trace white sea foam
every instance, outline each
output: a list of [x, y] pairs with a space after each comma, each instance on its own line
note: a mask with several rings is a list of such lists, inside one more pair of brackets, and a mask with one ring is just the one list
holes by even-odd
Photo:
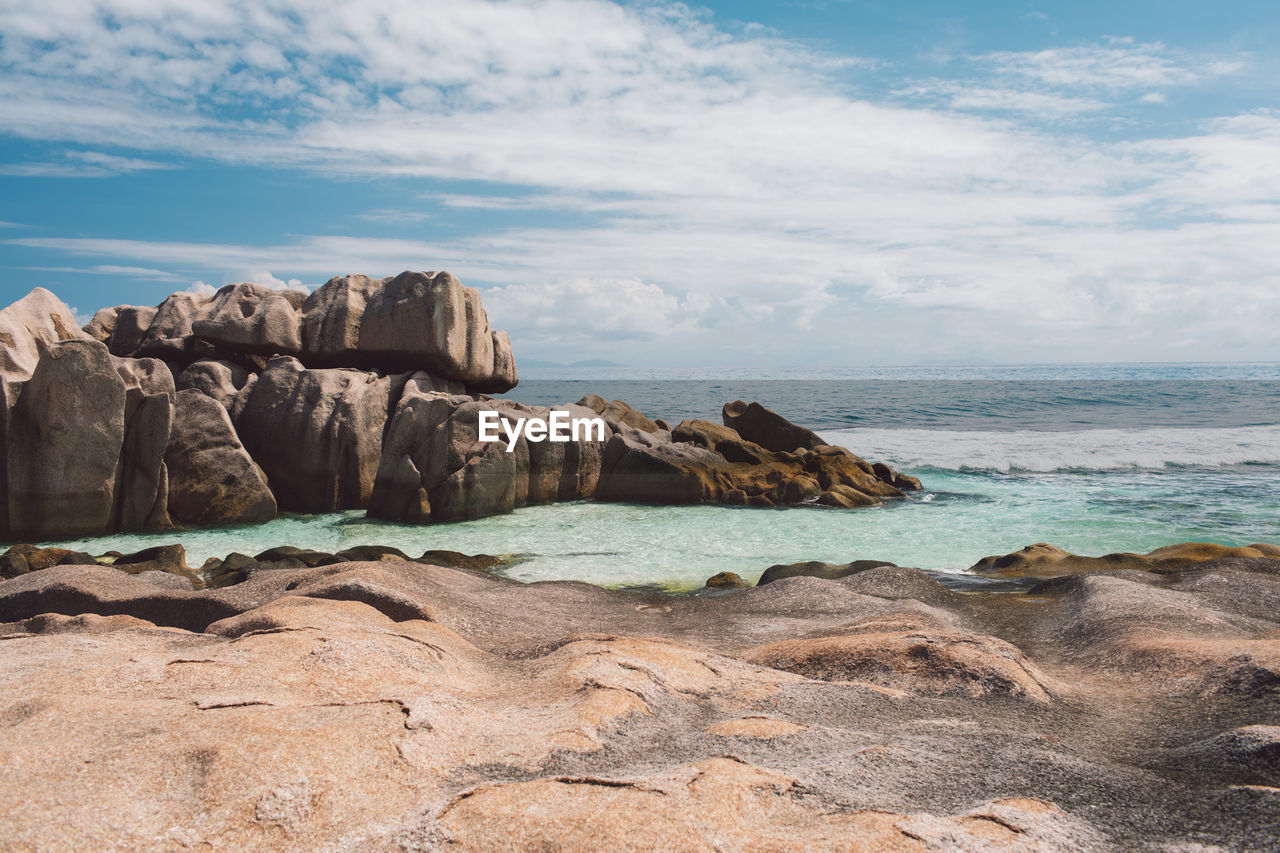
[[1223, 467], [1250, 463], [1280, 464], [1280, 425], [1232, 428], [1097, 429], [1074, 431], [966, 431], [910, 429], [860, 429], [823, 431], [823, 439], [848, 447], [866, 458], [910, 468], [930, 467], [951, 470], [1008, 472], [1109, 471], [1179, 467]]

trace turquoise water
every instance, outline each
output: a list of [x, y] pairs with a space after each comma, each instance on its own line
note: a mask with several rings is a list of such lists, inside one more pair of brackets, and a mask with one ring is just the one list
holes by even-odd
[[[762, 400], [869, 459], [883, 460], [922, 479], [926, 489], [905, 499], [869, 509], [841, 510], [812, 506], [770, 510], [708, 506], [652, 507], [584, 502], [519, 510], [510, 515], [453, 524], [406, 526], [368, 520], [359, 512], [310, 517], [284, 517], [256, 527], [100, 537], [56, 544], [97, 553], [182, 541], [192, 565], [236, 551], [251, 555], [282, 543], [332, 552], [359, 544], [391, 545], [415, 556], [430, 548], [518, 556], [502, 572], [521, 581], [572, 579], [607, 585], [694, 588], [716, 572], [733, 571], [752, 581], [769, 565], [813, 559], [835, 562], [877, 558], [960, 577], [978, 559], [1044, 540], [1084, 555], [1147, 550], [1181, 541], [1207, 541], [1230, 545], [1280, 541], [1280, 385], [1265, 368], [1250, 366], [1263, 380], [1213, 374], [1197, 379], [1115, 380], [1109, 376], [1065, 380], [983, 379], [604, 381], [593, 384], [653, 415], [717, 417], [720, 403], [736, 397]], [[511, 396], [529, 402], [572, 400], [592, 389], [569, 380], [524, 382]]]

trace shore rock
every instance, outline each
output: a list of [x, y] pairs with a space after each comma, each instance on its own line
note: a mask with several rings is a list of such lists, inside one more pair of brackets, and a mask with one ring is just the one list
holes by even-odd
[[[551, 410], [498, 400], [479, 401], [433, 390], [420, 374], [406, 382], [390, 422], [369, 508], [370, 515], [397, 521], [454, 520], [504, 513], [523, 506], [592, 497], [595, 492], [605, 443], [597, 440], [570, 442], [528, 442], [522, 434], [509, 452], [505, 437], [499, 442], [480, 442], [479, 420], [481, 411], [496, 411], [505, 419], [532, 418], [547, 419]], [[575, 406], [559, 407], [573, 418], [594, 416], [593, 411]]]
[[724, 425], [734, 430], [744, 439], [772, 451], [793, 451], [800, 448], [811, 450], [827, 444], [816, 433], [792, 423], [776, 413], [755, 402], [748, 404], [739, 400], [724, 404], [722, 412]]
[[309, 295], [302, 306], [303, 322], [302, 347], [308, 359], [318, 364], [331, 361], [335, 366], [350, 366], [359, 348], [360, 330], [369, 297], [383, 286], [385, 279], [373, 279], [363, 275], [354, 274], [332, 278]]
[[971, 567], [969, 571], [988, 577], [1014, 578], [1029, 577], [1051, 578], [1072, 574], [1126, 569], [1157, 572], [1181, 568], [1201, 562], [1230, 558], [1266, 559], [1280, 559], [1280, 547], [1266, 544], [1232, 547], [1209, 543], [1184, 543], [1163, 547], [1144, 554], [1123, 552], [1094, 557], [1076, 555], [1047, 543], [1037, 543], [1004, 555], [984, 557]]
[[272, 359], [252, 387], [234, 426], [245, 448], [264, 471], [280, 510], [320, 513], [368, 506], [381, 456], [383, 429], [388, 415], [391, 378], [346, 368], [308, 370], [295, 358], [285, 356]]
[[[596, 495], [600, 500], [651, 503], [722, 503], [736, 505], [775, 506], [820, 502], [845, 507], [876, 505], [882, 497], [901, 497], [903, 492], [875, 475], [871, 465], [843, 448], [821, 445], [816, 450], [772, 451], [740, 436], [734, 428], [701, 421], [684, 421], [673, 430], [631, 428], [624, 419], [619, 421], [619, 430], [606, 448]], [[598, 412], [603, 401], [584, 398]]]
[[720, 572], [707, 579], [704, 586], [708, 589], [741, 589], [749, 586], [737, 573], [731, 572]]
[[108, 343], [114, 330], [119, 312], [122, 306], [100, 308], [94, 315], [88, 324], [83, 327], [83, 331], [90, 337], [104, 344]]
[[133, 357], [141, 346], [157, 313], [157, 308], [138, 306], [118, 306], [110, 339], [106, 342], [111, 354], [121, 357]]
[[842, 565], [816, 561], [809, 561], [792, 564], [779, 564], [771, 566], [764, 571], [756, 585], [762, 586], [784, 578], [797, 577], [815, 577], [827, 579], [837, 579], [881, 567], [896, 567], [895, 563], [879, 560], [858, 560]]
[[175, 390], [172, 375], [164, 362], [152, 358], [136, 359], [111, 356], [125, 387], [124, 420], [125, 426], [115, 490], [115, 504], [111, 526], [112, 530], [133, 531], [172, 527], [167, 511], [168, 479], [165, 457], [172, 427]]
[[52, 293], [44, 288], [35, 288], [23, 298], [0, 310], [0, 377], [6, 384], [24, 382], [32, 376], [42, 353], [58, 342], [70, 340], [89, 340], [90, 336], [77, 327], [71, 310]]
[[212, 398], [193, 388], [177, 392], [174, 423], [165, 458], [169, 473], [168, 507], [171, 516], [178, 521], [206, 525], [259, 523], [275, 517], [277, 506], [264, 474], [240, 442], [226, 409]]
[[370, 550], [377, 562], [323, 564], [324, 555], [278, 547], [279, 569], [251, 571], [234, 585], [208, 590], [154, 568], [184, 563], [172, 549], [124, 557], [126, 572], [100, 565], [54, 565], [0, 582], [0, 763], [0, 836], [15, 849], [74, 848], [354, 849], [1005, 850], [1269, 850], [1277, 848], [1275, 689], [1168, 690], [1180, 667], [1189, 685], [1257, 656], [1280, 622], [1236, 613], [1277, 600], [1280, 578], [1211, 561], [1161, 573], [1071, 576], [1036, 594], [948, 594], [918, 569], [877, 569], [837, 580], [798, 576], [730, 595], [664, 596], [564, 583], [522, 584], [480, 572], [400, 561], [392, 551]]
[[6, 539], [59, 539], [105, 533], [112, 529], [117, 478], [125, 435], [125, 386], [105, 345], [86, 337], [82, 340], [69, 340], [53, 344], [41, 354], [30, 379], [22, 387], [8, 424], [7, 459], [7, 522]]

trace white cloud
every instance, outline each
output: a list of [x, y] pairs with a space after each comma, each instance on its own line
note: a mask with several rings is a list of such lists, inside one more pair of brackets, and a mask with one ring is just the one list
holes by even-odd
[[109, 264], [100, 264], [89, 267], [78, 267], [64, 266], [24, 267], [30, 270], [38, 271], [71, 273], [97, 275], [106, 275], [164, 282], [180, 282], [182, 278], [168, 271], [144, 267]]
[[[1128, 133], [1122, 142], [1089, 137], [1077, 125], [1177, 88], [1208, 84], [1240, 70], [1240, 59], [1194, 57], [1166, 46], [1123, 40], [969, 59], [964, 78], [910, 83], [890, 98], [857, 98], [834, 76], [854, 60], [753, 32], [733, 38], [687, 7], [563, 0], [324, 3], [284, 0], [198, 5], [172, 0], [50, 0], [0, 9], [0, 124], [13, 134], [82, 145], [359, 176], [380, 175], [482, 182], [479, 193], [425, 191], [424, 209], [378, 209], [356, 215], [368, 221], [411, 222], [469, 209], [499, 211], [515, 225], [429, 241], [307, 235], [258, 246], [56, 237], [10, 240], [21, 245], [183, 271], [182, 275], [293, 285], [339, 273], [393, 274], [405, 268], [446, 268], [483, 285], [494, 321], [549, 340], [551, 324], [576, 324], [574, 334], [621, 338], [638, 347], [664, 340], [664, 354], [717, 346], [724, 357], [774, 358], [765, 348], [782, 344], [841, 361], [962, 341], [973, 351], [1042, 352], [1058, 346], [1101, 357], [1148, 353], [1214, 334], [1247, 341], [1260, 353], [1276, 341], [1280, 307], [1258, 287], [1276, 282], [1280, 184], [1280, 118], [1270, 111], [1223, 118], [1177, 136]], [[571, 227], [541, 224], [546, 212], [578, 212]], [[80, 158], [77, 168], [124, 169], [125, 165]]]
[[0, 164], [0, 175], [27, 177], [83, 178], [103, 178], [140, 171], [172, 169], [174, 166], [153, 161], [89, 151], [68, 151], [63, 153], [63, 161], [53, 161]]
[[1208, 78], [1236, 74], [1246, 66], [1242, 58], [1193, 59], [1171, 50], [1161, 43], [1141, 43], [1129, 38], [1112, 38], [1101, 44], [1018, 52], [1012, 51], [985, 54], [981, 59], [1001, 73], [1028, 78], [1050, 86], [1077, 89], [1121, 90], [1184, 85]]
[[285, 280], [275, 277], [270, 271], [262, 269], [248, 270], [230, 274], [227, 283], [238, 282], [249, 282], [254, 283], [278, 290], [292, 289], [310, 292], [312, 288], [304, 284], [298, 278], [292, 278]]
[[186, 289], [187, 292], [199, 295], [207, 295], [211, 296], [217, 292], [217, 289], [201, 280], [198, 280], [191, 283]]
[[425, 221], [431, 217], [430, 213], [423, 211], [388, 209], [375, 209], [356, 215], [356, 218], [366, 221], [390, 224], [407, 224]]

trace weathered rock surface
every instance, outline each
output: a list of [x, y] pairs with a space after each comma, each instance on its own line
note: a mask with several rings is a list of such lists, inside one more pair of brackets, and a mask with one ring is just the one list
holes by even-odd
[[116, 513], [116, 492], [125, 437], [125, 386], [105, 345], [87, 338], [53, 344], [41, 354], [30, 379], [22, 387], [8, 423], [7, 460], [7, 523], [5, 539], [57, 539], [109, 532]]
[[193, 336], [192, 323], [203, 316], [203, 311], [210, 302], [210, 296], [180, 292], [167, 297], [157, 308], [138, 344], [133, 351], [135, 357], [149, 357], [186, 362], [207, 354], [211, 351], [212, 347]]
[[68, 340], [89, 339], [88, 335], [77, 327], [71, 310], [53, 294], [44, 288], [36, 288], [20, 300], [0, 310], [0, 378], [7, 384], [23, 382], [31, 377], [42, 353], [55, 343]]
[[[730, 403], [724, 410], [725, 425], [687, 420], [673, 429], [619, 401], [588, 395], [565, 409], [571, 418], [599, 418], [607, 434], [565, 442], [518, 439], [513, 446], [478, 441], [479, 412], [496, 408], [505, 418], [547, 419], [549, 410], [486, 397], [514, 386], [518, 378], [507, 336], [490, 328], [478, 294], [447, 272], [407, 272], [380, 280], [354, 274], [333, 278], [309, 296], [248, 283], [228, 284], [212, 296], [176, 292], [155, 308], [123, 306], [102, 310], [83, 332], [71, 325], [70, 312], [46, 291], [35, 291], [0, 317], [0, 344], [7, 346], [9, 382], [0, 433], [5, 436], [19, 388], [29, 380], [40, 352], [61, 336], [106, 342], [125, 383], [124, 426], [111, 512], [104, 528], [95, 515], [65, 523], [84, 531], [151, 529], [170, 525], [168, 468], [180, 451], [167, 454], [176, 391], [197, 390], [225, 408], [241, 444], [265, 474], [279, 510], [308, 512], [364, 508], [377, 517], [408, 522], [477, 518], [529, 505], [590, 498], [657, 503], [720, 503], [766, 507], [811, 503], [846, 508], [876, 505], [920, 484], [880, 463], [871, 464], [756, 404]], [[217, 424], [214, 444], [229, 451], [216, 484], [202, 490], [195, 469], [188, 466], [175, 513], [189, 521], [251, 520], [270, 512], [228, 433]], [[13, 536], [37, 536], [40, 529], [18, 525]], [[22, 430], [40, 426], [27, 418]], [[198, 465], [213, 463], [207, 452]]]
[[307, 294], [297, 290], [276, 290], [252, 283], [239, 283], [225, 286], [219, 290], [191, 324], [192, 333], [201, 340], [230, 351], [267, 356], [300, 354], [302, 318], [299, 311]]
[[[844, 448], [819, 444], [813, 451], [803, 447], [776, 452], [742, 437], [734, 428], [697, 420], [683, 422], [669, 432], [650, 422], [634, 428], [624, 417], [617, 419], [617, 433], [606, 448], [596, 495], [600, 500], [654, 503], [719, 503], [761, 506], [818, 503], [846, 508], [879, 504], [883, 497], [901, 497], [903, 493], [892, 484], [902, 478], [882, 464], [883, 473]], [[768, 413], [773, 424], [794, 425], [754, 403], [757, 411]], [[602, 411], [600, 398], [583, 398], [595, 411]]]
[[1266, 544], [1232, 547], [1208, 543], [1185, 543], [1159, 548], [1145, 554], [1115, 553], [1099, 557], [1090, 557], [1073, 554], [1047, 543], [1037, 543], [1005, 555], [984, 557], [970, 568], [972, 572], [991, 577], [1033, 577], [1048, 578], [1077, 573], [1127, 569], [1143, 571], [1162, 571], [1181, 568], [1200, 562], [1229, 558], [1280, 558], [1280, 547]]
[[[564, 442], [529, 442], [522, 434], [509, 450], [505, 436], [498, 442], [480, 442], [479, 413], [496, 410], [503, 419], [548, 419], [549, 410], [498, 400], [479, 401], [427, 389], [418, 375], [407, 381], [389, 425], [369, 511], [374, 516], [403, 521], [454, 520], [504, 513], [524, 506], [591, 497], [595, 493], [605, 442], [592, 435], [592, 440]], [[572, 418], [593, 417], [594, 411], [576, 406], [561, 407]]]
[[200, 392], [220, 403], [228, 411], [238, 415], [237, 403], [242, 401], [242, 394], [251, 383], [256, 380], [256, 374], [252, 374], [241, 365], [226, 360], [199, 360], [188, 366], [175, 377], [176, 391], [192, 389]]
[[846, 564], [835, 564], [818, 561], [808, 561], [792, 564], [777, 564], [766, 569], [758, 581], [758, 585], [764, 585], [785, 578], [802, 576], [835, 579], [884, 566], [895, 567], [896, 563], [880, 560], [856, 560]]
[[124, 384], [124, 433], [115, 488], [115, 504], [109, 529], [127, 531], [168, 528], [171, 524], [167, 510], [168, 476], [165, 458], [173, 422], [175, 390], [173, 377], [164, 362], [151, 358], [137, 359], [111, 357]]
[[514, 363], [506, 337], [496, 341], [477, 291], [463, 286], [454, 275], [446, 272], [406, 272], [383, 281], [369, 293], [359, 329], [358, 349], [362, 357], [400, 366], [404, 369], [421, 369], [447, 377], [459, 379], [481, 391], [501, 392], [515, 386]]
[[187, 389], [177, 393], [174, 423], [165, 458], [169, 474], [168, 510], [174, 520], [204, 525], [257, 523], [274, 518], [277, 510], [276, 502], [262, 471], [242, 445], [225, 408], [211, 397], [194, 389]]
[[724, 404], [722, 412], [724, 425], [734, 430], [744, 439], [772, 451], [792, 451], [802, 448], [811, 450], [827, 444], [816, 433], [792, 423], [776, 413], [755, 402], [748, 404], [740, 400]]
[[[1280, 579], [1254, 558], [1210, 561], [1162, 573], [1109, 572], [1060, 578], [1028, 594], [957, 594], [917, 570], [882, 567], [834, 580], [800, 576], [713, 596], [662, 597], [564, 583], [523, 585], [477, 572], [399, 560], [391, 550], [369, 552], [378, 562], [324, 564], [326, 555], [282, 547], [265, 553], [282, 567], [248, 572], [242, 582], [212, 591], [176, 587], [181, 554], [161, 550], [124, 557], [126, 572], [100, 565], [51, 565], [0, 583], [0, 762], [0, 835], [12, 849], [172, 848], [371, 849], [988, 850], [1275, 849], [1279, 681], [1266, 682], [1260, 648], [1280, 631]], [[1248, 691], [1216, 669], [1215, 660], [1240, 675], [1246, 658], [1254, 668]], [[27, 548], [22, 559], [57, 562], [65, 556]], [[1160, 653], [1134, 651], [1154, 636]]]
[[392, 378], [348, 368], [306, 370], [297, 359], [285, 356], [272, 359], [252, 387], [234, 426], [245, 447], [264, 472], [280, 509], [304, 512], [327, 512], [368, 507], [382, 449], [383, 430], [388, 414]]

